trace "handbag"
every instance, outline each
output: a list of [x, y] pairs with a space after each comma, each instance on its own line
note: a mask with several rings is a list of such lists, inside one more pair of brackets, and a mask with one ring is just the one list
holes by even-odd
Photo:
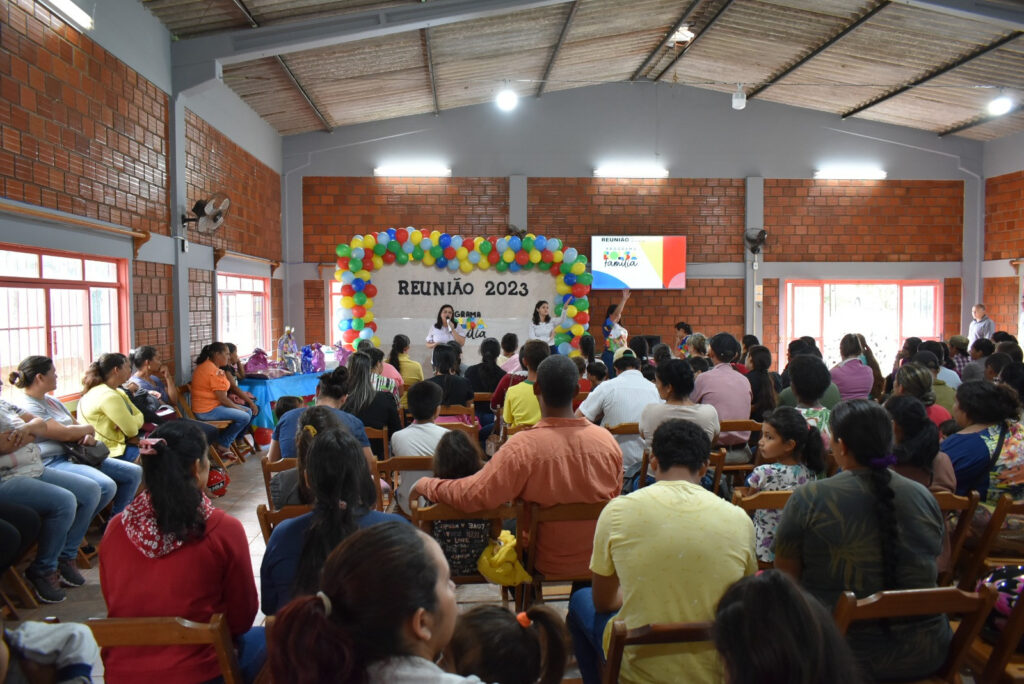
[[97, 468], [109, 457], [110, 452], [108, 448], [104, 443], [100, 442], [90, 445], [86, 445], [75, 442], [60, 442], [72, 463], [90, 466]]
[[477, 563], [477, 570], [489, 582], [503, 586], [514, 586], [532, 581], [531, 577], [526, 571], [519, 560], [516, 550], [516, 539], [508, 530], [503, 530], [498, 539], [492, 539], [481, 553]]

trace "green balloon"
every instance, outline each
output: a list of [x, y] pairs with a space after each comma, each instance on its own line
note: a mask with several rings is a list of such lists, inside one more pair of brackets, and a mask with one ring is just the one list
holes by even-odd
[[534, 247], [534, 238], [527, 237], [522, 240], [522, 249], [527, 252], [531, 251]]
[[356, 304], [361, 306], [365, 304], [367, 300], [367, 297], [365, 293], [360, 291], [353, 294], [353, 299]]
[[351, 247], [347, 244], [341, 243], [336, 246], [336, 255], [339, 257], [349, 257], [351, 253]]
[[572, 338], [571, 334], [565, 333], [560, 333], [555, 335], [555, 339], [554, 340], [556, 345], [566, 342], [570, 342]]
[[415, 246], [413, 251], [412, 256], [415, 261], [421, 261], [424, 256], [424, 251], [419, 245]]
[[500, 272], [504, 272], [508, 271], [508, 263], [501, 259], [496, 265], [496, 269]]
[[588, 258], [584, 255], [580, 254], [577, 258], [575, 263], [579, 263], [586, 264], [588, 263]]
[[479, 252], [484, 255], [488, 254], [492, 251], [493, 245], [488, 241], [483, 241], [479, 246]]
[[524, 270], [530, 270], [532, 269], [537, 265], [530, 261], [528, 261], [520, 266]]
[[[563, 262], [560, 266], [559, 269], [562, 274], [568, 274], [571, 272], [572, 264], [567, 262]], [[358, 269], [353, 269], [356, 270]]]
[[592, 274], [588, 272], [584, 272], [584, 273], [577, 276], [577, 283], [588, 286], [592, 284], [593, 280]]
[[408, 263], [409, 259], [409, 255], [403, 251], [399, 251], [396, 256], [396, 261], [400, 264], [404, 264]]
[[366, 326], [362, 318], [354, 318], [352, 321], [352, 329], [357, 330], [361, 330]]
[[386, 249], [391, 252], [396, 254], [401, 251], [401, 244], [397, 240], [393, 239], [388, 242]]
[[359, 259], [351, 258], [349, 264], [349, 270], [353, 272], [358, 272], [356, 271], [362, 270], [363, 265], [363, 261]]
[[554, 309], [554, 313], [556, 316], [560, 316], [562, 312], [563, 308], [563, 304], [559, 303], [555, 305]]
[[378, 256], [382, 256], [387, 250], [386, 245], [380, 243], [376, 243], [373, 249], [374, 254]]
[[431, 255], [436, 259], [443, 257], [443, 248], [438, 245], [434, 245], [429, 250]]
[[578, 311], [585, 311], [589, 309], [589, 301], [585, 298], [578, 298], [574, 300], [574, 305]]

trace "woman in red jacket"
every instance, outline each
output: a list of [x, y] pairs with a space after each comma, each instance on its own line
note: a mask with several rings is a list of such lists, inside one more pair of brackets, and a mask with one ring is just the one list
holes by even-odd
[[[110, 522], [100, 546], [101, 586], [110, 617], [179, 617], [206, 623], [214, 614], [223, 613], [236, 643], [244, 676], [250, 682], [262, 665], [265, 651], [263, 628], [252, 628], [258, 602], [246, 535], [240, 521], [213, 507], [203, 491], [209, 472], [206, 441], [199, 429], [183, 421], [172, 421], [161, 426], [139, 445], [146, 490]], [[221, 676], [215, 651], [209, 646], [142, 648], [126, 647], [103, 649], [106, 681], [172, 684], [195, 684]]]

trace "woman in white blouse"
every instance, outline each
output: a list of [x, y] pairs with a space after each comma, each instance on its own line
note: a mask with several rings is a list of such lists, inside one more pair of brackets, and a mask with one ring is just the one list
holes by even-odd
[[452, 306], [448, 304], [443, 304], [439, 310], [435, 324], [429, 330], [426, 339], [426, 347], [431, 350], [439, 344], [444, 344], [453, 340], [460, 345], [464, 345], [466, 339], [464, 335], [460, 334], [458, 324], [453, 321], [454, 315], [454, 310]]
[[561, 317], [556, 320], [552, 320], [549, 314], [550, 307], [548, 301], [540, 300], [535, 306], [532, 318], [532, 322], [529, 327], [528, 339], [535, 339], [540, 340], [550, 345], [554, 344], [554, 330], [565, 321], [566, 315], [564, 309]]

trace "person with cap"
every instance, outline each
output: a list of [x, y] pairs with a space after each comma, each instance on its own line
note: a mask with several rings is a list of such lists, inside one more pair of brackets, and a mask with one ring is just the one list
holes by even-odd
[[948, 341], [948, 345], [950, 349], [952, 362], [958, 375], [962, 376], [964, 368], [972, 361], [968, 351], [970, 343], [967, 337], [962, 335], [954, 335]]
[[[585, 418], [593, 423], [608, 427], [628, 423], [639, 423], [643, 410], [647, 405], [661, 402], [656, 386], [642, 375], [640, 368], [641, 362], [630, 347], [621, 347], [614, 352], [613, 365], [616, 372], [615, 377], [598, 385], [577, 409], [576, 416]], [[615, 436], [622, 450], [624, 472], [627, 482], [639, 472], [643, 455], [643, 441], [639, 434]], [[740, 379], [746, 383], [745, 378], [740, 374]]]
[[956, 395], [956, 390], [940, 378], [940, 368], [938, 357], [930, 351], [920, 351], [912, 357], [912, 362], [924, 366], [932, 375], [932, 391], [936, 397], [934, 403], [952, 413]]
[[969, 327], [968, 338], [972, 344], [979, 339], [991, 339], [996, 330], [994, 321], [987, 317], [985, 304], [977, 303], [972, 308], [972, 321]]
[[[694, 391], [691, 397], [697, 403], [714, 405], [718, 413], [720, 421], [749, 420], [752, 397], [751, 386], [744, 375], [735, 370], [731, 364], [738, 358], [741, 350], [740, 343], [732, 335], [723, 332], [712, 336], [709, 346], [709, 357], [713, 363], [713, 368], [697, 377]], [[727, 448], [726, 463], [731, 464], [748, 463], [751, 459], [751, 453], [747, 443], [750, 437], [749, 431], [719, 433], [718, 445]]]

